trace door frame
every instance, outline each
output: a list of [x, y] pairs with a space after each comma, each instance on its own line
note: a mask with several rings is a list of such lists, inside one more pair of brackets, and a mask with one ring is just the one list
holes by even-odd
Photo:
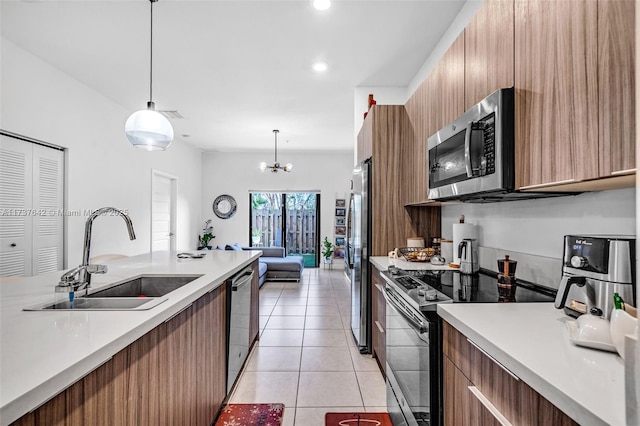
[[169, 251], [176, 251], [177, 227], [177, 222], [176, 218], [177, 212], [177, 201], [178, 181], [178, 177], [160, 170], [151, 168], [151, 173], [150, 209], [150, 252], [153, 253], [153, 202], [154, 182], [156, 177], [168, 178], [171, 182], [170, 205], [170, 244]]

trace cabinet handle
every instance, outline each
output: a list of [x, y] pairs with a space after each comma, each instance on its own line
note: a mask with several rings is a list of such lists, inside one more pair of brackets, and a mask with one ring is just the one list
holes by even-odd
[[375, 284], [375, 287], [381, 292], [383, 292], [383, 289], [381, 285], [379, 284]]
[[547, 183], [531, 185], [527, 186], [520, 187], [519, 190], [524, 190], [540, 188], [566, 184], [570, 183], [574, 183], [576, 181], [573, 179], [567, 179], [569, 180], [564, 180]]
[[476, 386], [468, 386], [469, 391], [473, 394], [476, 398], [493, 416], [502, 426], [513, 426], [504, 416], [489, 400]]
[[492, 356], [468, 338], [467, 337], [467, 341], [478, 350], [482, 353], [489, 358], [497, 365], [513, 378], [518, 381], [520, 381], [519, 377], [518, 377], [508, 369], [504, 366]]
[[612, 177], [613, 176], [618, 175], [623, 175], [632, 174], [636, 173], [637, 169], [635, 168], [631, 168], [633, 169], [629, 169], [611, 172]]
[[384, 333], [384, 329], [383, 328], [379, 322], [379, 321], [375, 320], [377, 321], [374, 322], [377, 327], [381, 333]]

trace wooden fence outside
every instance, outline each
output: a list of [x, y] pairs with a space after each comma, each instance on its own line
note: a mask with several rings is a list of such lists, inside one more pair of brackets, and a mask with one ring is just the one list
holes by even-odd
[[[315, 209], [302, 209], [293, 211], [287, 211], [285, 239], [286, 238], [287, 254], [315, 254], [318, 241], [316, 231], [317, 218]], [[262, 232], [260, 244], [264, 246], [283, 246], [281, 239], [282, 214], [282, 210], [258, 209], [252, 209], [252, 218], [253, 230], [258, 230]]]

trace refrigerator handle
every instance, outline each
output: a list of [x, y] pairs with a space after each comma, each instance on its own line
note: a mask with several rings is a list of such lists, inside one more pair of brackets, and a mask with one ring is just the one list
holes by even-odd
[[351, 249], [350, 251], [351, 244], [350, 240], [352, 223], [353, 209], [354, 197], [353, 192], [350, 196], [347, 217], [346, 239], [345, 237], [346, 244], [345, 245], [346, 249], [347, 263], [351, 269], [353, 267], [353, 260], [351, 257]]

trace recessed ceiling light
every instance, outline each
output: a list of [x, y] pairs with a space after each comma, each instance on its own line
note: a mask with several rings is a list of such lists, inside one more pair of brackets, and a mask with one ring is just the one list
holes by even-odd
[[313, 69], [317, 72], [323, 72], [327, 70], [328, 69], [328, 65], [326, 62], [318, 61], [313, 64]]
[[331, 5], [331, 1], [329, 0], [314, 0], [313, 2], [313, 6], [318, 10], [327, 10]]

